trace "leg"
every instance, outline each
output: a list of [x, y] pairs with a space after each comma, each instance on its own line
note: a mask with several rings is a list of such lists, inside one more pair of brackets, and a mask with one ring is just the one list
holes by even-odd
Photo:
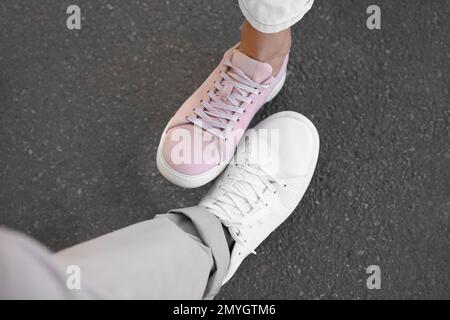
[[240, 51], [249, 57], [259, 61], [267, 63], [272, 66], [272, 73], [274, 76], [278, 74], [286, 56], [288, 54], [291, 47], [291, 27], [275, 33], [264, 33], [257, 30], [246, 20], [241, 30], [241, 39], [239, 47]]
[[[0, 235], [2, 239], [0, 247], [0, 265], [7, 270], [0, 274], [2, 286], [0, 292], [0, 298], [44, 298], [67, 299], [76, 298], [127, 299], [211, 299], [218, 292], [228, 267], [229, 259], [229, 251], [221, 223], [216, 217], [200, 207], [193, 207], [173, 211], [169, 214], [159, 215], [155, 219], [139, 223], [86, 242], [52, 255], [30, 239], [4, 232]], [[70, 265], [78, 265], [81, 272], [81, 290], [67, 290], [65, 269]], [[10, 251], [11, 245], [15, 251]]]
[[30, 238], [18, 233], [4, 229], [0, 229], [0, 300], [9, 299], [61, 299], [92, 298], [96, 296], [87, 288], [81, 292], [77, 290], [68, 290], [66, 286], [66, 278], [65, 271], [59, 263], [52, 258], [51, 254], [47, 249]]
[[291, 45], [291, 26], [300, 20], [303, 16], [311, 7], [313, 0], [283, 0], [279, 1], [261, 0], [256, 1], [248, 0], [240, 0], [239, 4], [243, 14], [247, 18], [243, 25], [241, 32], [241, 39], [239, 49], [246, 55], [256, 60], [270, 64], [272, 68], [273, 75], [277, 75], [283, 64], [284, 58], [289, 52]]
[[247, 20], [255, 29], [263, 33], [276, 33], [288, 29], [300, 20], [312, 7], [314, 0], [279, 0], [275, 1], [271, 0], [238, 0], [240, 9]]
[[162, 175], [167, 179], [177, 185], [188, 188], [198, 187], [215, 179], [224, 169], [233, 156], [235, 150], [244, 132], [259, 109], [267, 102], [272, 100], [280, 91], [285, 81], [289, 53], [291, 45], [291, 26], [302, 18], [311, 7], [314, 0], [240, 0], [239, 5], [246, 19], [241, 30], [241, 38], [238, 44], [226, 51], [220, 63], [203, 83], [183, 104], [170, 120], [162, 135], [157, 153], [157, 166]]
[[[256, 148], [247, 148], [247, 143], [241, 143], [235, 157], [234, 165], [230, 165], [197, 207], [176, 210], [148, 221], [142, 222], [70, 248], [53, 255], [31, 240], [7, 231], [0, 231], [0, 298], [57, 299], [93, 298], [108, 299], [209, 299], [214, 297], [222, 285], [231, 278], [245, 258], [292, 213], [304, 194], [313, 175], [319, 152], [319, 136], [313, 124], [303, 116], [294, 112], [281, 112], [270, 117], [260, 123], [254, 130], [275, 130], [279, 145], [271, 150], [276, 143], [271, 134], [259, 135], [252, 131], [246, 133], [248, 146], [260, 146]], [[69, 265], [77, 265], [80, 270], [81, 290], [68, 290], [66, 286], [67, 276], [65, 272]], [[226, 236], [234, 240], [230, 257]], [[228, 234], [224, 230], [224, 226], [228, 227]]]

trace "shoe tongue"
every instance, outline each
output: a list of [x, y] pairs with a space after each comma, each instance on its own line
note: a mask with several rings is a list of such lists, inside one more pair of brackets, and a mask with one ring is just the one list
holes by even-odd
[[272, 73], [272, 68], [269, 64], [258, 61], [251, 58], [241, 52], [237, 49], [234, 49], [232, 54], [231, 61], [232, 64], [240, 69], [251, 79], [257, 83], [260, 83], [267, 79]]

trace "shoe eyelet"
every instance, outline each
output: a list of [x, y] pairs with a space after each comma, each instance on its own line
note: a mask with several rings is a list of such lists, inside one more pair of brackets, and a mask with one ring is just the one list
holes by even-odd
[[287, 184], [284, 184], [283, 186], [284, 188], [287, 187]]

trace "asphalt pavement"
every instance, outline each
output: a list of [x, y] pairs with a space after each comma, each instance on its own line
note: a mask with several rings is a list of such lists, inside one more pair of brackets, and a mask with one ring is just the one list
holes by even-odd
[[[255, 255], [248, 258], [233, 279], [222, 290], [217, 299], [450, 299], [450, 3], [446, 1], [390, 0], [334, 1], [316, 0], [313, 8], [293, 30], [293, 44], [286, 83], [280, 94], [256, 115], [253, 124], [274, 113], [285, 110], [299, 111], [313, 121], [320, 135], [321, 147], [317, 168], [309, 189], [291, 218], [266, 240]], [[192, 190], [176, 187], [163, 179], [156, 169], [155, 155], [161, 132], [172, 115], [218, 63], [224, 51], [238, 41], [242, 16], [235, 1], [200, 0], [168, 1], [144, 0], [77, 0], [82, 16], [81, 31], [66, 29], [66, 8], [76, 1], [56, 0], [24, 1], [2, 0], [0, 4], [0, 223], [34, 237], [54, 251], [152, 217], [167, 210], [196, 204], [210, 186]], [[381, 30], [369, 30], [366, 26], [366, 7], [376, 3], [381, 9]], [[369, 290], [366, 286], [366, 267], [377, 264], [381, 271], [381, 290]]]

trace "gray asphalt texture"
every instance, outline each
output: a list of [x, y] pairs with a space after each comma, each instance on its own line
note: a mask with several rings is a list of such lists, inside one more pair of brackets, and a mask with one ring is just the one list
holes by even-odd
[[[295, 110], [309, 117], [319, 130], [321, 150], [315, 175], [301, 203], [289, 220], [268, 238], [254, 255], [247, 259], [231, 282], [222, 289], [217, 299], [407, 299], [450, 298], [450, 36], [450, 2], [443, 1], [332, 1], [316, 0], [313, 9], [293, 30], [293, 44], [287, 81], [280, 95], [258, 113], [253, 124], [278, 111]], [[55, 251], [152, 217], [167, 210], [196, 204], [210, 186], [192, 190], [176, 187], [162, 178], [156, 168], [155, 155], [161, 132], [172, 115], [218, 63], [224, 51], [238, 41], [242, 17], [236, 1], [76, 0], [82, 11], [82, 31], [69, 31], [66, 27], [66, 9], [73, 1], [42, 0], [33, 2], [1, 0], [0, 8], [0, 223], [31, 235]], [[381, 290], [367, 290], [366, 267], [379, 264], [381, 271]], [[373, 3], [381, 7], [381, 30], [368, 30], [366, 8]]]

